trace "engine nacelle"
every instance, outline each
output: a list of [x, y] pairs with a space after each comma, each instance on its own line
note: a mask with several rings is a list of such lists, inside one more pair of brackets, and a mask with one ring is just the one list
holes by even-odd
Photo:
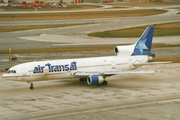
[[125, 55], [131, 55], [133, 53], [134, 49], [134, 45], [128, 45], [126, 46], [116, 46], [114, 49], [114, 53], [118, 55], [118, 56]]
[[104, 78], [101, 76], [90, 76], [87, 78], [87, 82], [89, 85], [93, 85], [102, 84], [104, 82]]
[[152, 62], [154, 60], [155, 56], [156, 55], [152, 56], [148, 56], [148, 62]]

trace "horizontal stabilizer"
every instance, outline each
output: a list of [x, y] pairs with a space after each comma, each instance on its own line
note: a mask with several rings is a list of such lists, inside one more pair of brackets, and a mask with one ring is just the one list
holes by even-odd
[[173, 62], [146, 62], [144, 63], [135, 63], [132, 65], [137, 66], [144, 65], [148, 65], [161, 64], [168, 64]]

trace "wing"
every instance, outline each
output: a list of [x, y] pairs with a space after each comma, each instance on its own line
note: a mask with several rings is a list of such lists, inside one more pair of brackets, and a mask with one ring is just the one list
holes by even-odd
[[[99, 72], [88, 72], [78, 71], [73, 74], [76, 76], [81, 77], [96, 76], [105, 76], [106, 77], [111, 76], [117, 74], [130, 74], [145, 73], [153, 73], [158, 71], [147, 71], [143, 70], [139, 71], [133, 71], [135, 70], [131, 71], [113, 71]], [[148, 62], [142, 63], [138, 62], [140, 63], [135, 63], [132, 65], [137, 66], [146, 65], [161, 64], [167, 64], [172, 62]]]
[[153, 73], [157, 71], [114, 71], [100, 72], [82, 72], [78, 71], [80, 72], [75, 72], [74, 75], [77, 76], [81, 77], [80, 76], [82, 77], [95, 76], [106, 76], [104, 77], [111, 76], [117, 74], [128, 74], [143, 73]]

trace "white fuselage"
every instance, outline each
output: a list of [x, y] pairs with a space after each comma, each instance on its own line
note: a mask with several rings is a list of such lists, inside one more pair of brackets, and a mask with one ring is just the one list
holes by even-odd
[[[118, 56], [100, 57], [86, 58], [57, 60], [47, 61], [37, 61], [20, 64], [13, 67], [8, 70], [11, 71], [16, 71], [12, 73], [4, 73], [3, 78], [10, 80], [22, 81], [29, 82], [45, 80], [62, 79], [72, 78], [76, 78], [78, 77], [73, 74], [77, 71], [88, 72], [103, 72], [108, 71], [127, 70], [131, 70], [137, 68], [137, 66], [132, 65], [136, 62], [147, 62], [149, 58], [145, 55], [140, 55], [142, 56]], [[79, 79], [82, 76], [78, 76]]]

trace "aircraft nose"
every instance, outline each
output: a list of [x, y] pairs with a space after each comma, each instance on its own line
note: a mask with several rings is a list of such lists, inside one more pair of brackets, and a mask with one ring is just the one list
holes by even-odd
[[2, 78], [6, 79], [7, 80], [16, 80], [16, 76], [12, 75], [8, 73], [4, 73], [2, 76]]
[[6, 78], [6, 74], [4, 73], [2, 77], [2, 78]]
[[8, 75], [10, 74], [4, 73], [2, 77], [3, 78], [7, 80], [12, 78]]

